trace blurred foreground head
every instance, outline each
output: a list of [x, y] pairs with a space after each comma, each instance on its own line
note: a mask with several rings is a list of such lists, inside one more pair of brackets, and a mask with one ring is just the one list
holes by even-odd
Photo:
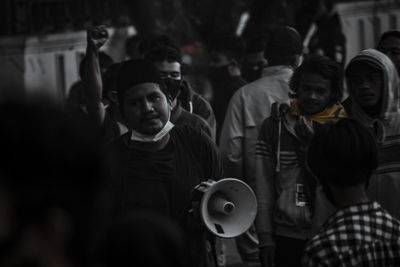
[[0, 105], [0, 120], [2, 127], [0, 134], [1, 157], [0, 170], [0, 266], [60, 266], [68, 264], [74, 266], [87, 265], [92, 244], [99, 226], [99, 211], [102, 207], [99, 193], [103, 181], [102, 170], [103, 162], [95, 129], [87, 122], [80, 121], [47, 103], [36, 104], [7, 103]]
[[366, 127], [356, 120], [346, 118], [341, 120], [335, 124], [326, 124], [319, 128], [316, 132], [309, 147], [307, 156], [310, 169], [322, 184], [330, 184], [338, 187], [343, 188], [367, 184], [373, 172], [378, 167], [378, 154], [376, 142], [370, 131]]

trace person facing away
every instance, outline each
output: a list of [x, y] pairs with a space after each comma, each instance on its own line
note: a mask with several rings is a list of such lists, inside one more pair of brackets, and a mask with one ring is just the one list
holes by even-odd
[[158, 70], [152, 62], [142, 59], [125, 61], [119, 71], [117, 82], [119, 101], [122, 115], [127, 124], [130, 131], [113, 141], [110, 146], [109, 154], [113, 160], [113, 165], [110, 171], [111, 184], [110, 189], [117, 200], [114, 208], [116, 215], [122, 216], [131, 211], [144, 210], [149, 210], [157, 212], [173, 220], [182, 227], [185, 237], [188, 241], [188, 253], [190, 261], [190, 266], [208, 266], [206, 246], [206, 232], [200, 227], [196, 227], [188, 210], [192, 190], [199, 183], [208, 179], [217, 180], [222, 177], [222, 165], [218, 155], [216, 146], [208, 136], [201, 131], [185, 125], [175, 126], [170, 122], [171, 108], [171, 103], [167, 96], [167, 90]]
[[240, 37], [227, 35], [217, 37], [212, 40], [209, 49], [210, 58], [209, 63], [209, 77], [213, 88], [212, 107], [216, 116], [217, 126], [217, 140], [218, 140], [227, 108], [231, 98], [236, 91], [247, 83], [241, 75], [241, 66], [243, 58], [245, 46], [243, 41]]
[[[302, 50], [302, 44], [301, 39], [296, 30], [290, 27], [282, 27], [275, 30], [272, 34], [271, 39], [266, 48], [266, 55], [269, 65], [263, 71], [263, 76], [259, 79], [242, 87], [234, 94], [229, 103], [225, 118], [221, 132], [219, 145], [224, 167], [225, 173], [228, 177], [234, 177], [242, 180], [252, 186], [254, 186], [255, 156], [255, 149], [260, 127], [264, 119], [270, 115], [271, 106], [275, 101], [289, 102], [289, 80], [299, 63]], [[237, 245], [243, 261], [248, 262], [258, 262], [258, 246], [254, 226], [250, 232], [246, 232], [243, 236], [237, 238]]]
[[400, 266], [400, 222], [392, 216], [375, 201], [369, 200], [366, 190], [369, 179], [378, 166], [379, 157], [375, 139], [367, 128], [358, 121], [351, 119], [344, 119], [335, 124], [326, 124], [316, 131], [308, 150], [307, 156], [309, 168], [323, 186], [326, 194], [338, 210], [325, 222], [322, 228], [307, 244], [303, 255], [302, 262], [304, 267], [329, 266], [343, 267], [348, 266]]
[[180, 94], [184, 94], [182, 91], [181, 57], [178, 51], [167, 46], [159, 46], [145, 53], [145, 59], [153, 62], [160, 72], [161, 77], [166, 85], [172, 101], [172, 105], [171, 122], [176, 125], [188, 125], [203, 130], [208, 136], [212, 137], [210, 128], [205, 120], [199, 116], [184, 109], [179, 98]]
[[398, 74], [400, 74], [400, 31], [398, 30], [389, 30], [391, 31], [384, 32], [381, 36], [376, 49], [385, 54], [391, 59], [397, 70]]
[[306, 58], [300, 67], [296, 69], [290, 81], [290, 87], [294, 94], [290, 106], [284, 103], [273, 105], [272, 115], [263, 122], [256, 147], [255, 178], [255, 191], [258, 201], [258, 214], [256, 220], [256, 228], [259, 240], [260, 259], [263, 266], [300, 266], [301, 253], [307, 240], [311, 237], [312, 216], [314, 211], [316, 183], [306, 170], [305, 165], [305, 152], [314, 130], [324, 123], [334, 123], [347, 116], [343, 106], [339, 102], [342, 96], [342, 73], [339, 65], [330, 58], [314, 55]]
[[388, 57], [382, 53], [374, 49], [368, 49], [362, 51], [350, 61], [345, 72], [347, 85], [349, 90], [349, 97], [351, 105], [348, 108], [348, 113], [355, 119], [359, 121], [367, 127], [373, 134], [378, 144], [379, 152], [379, 165], [377, 171], [370, 180], [367, 193], [370, 199], [379, 202], [382, 206], [385, 209], [396, 218], [400, 218], [399, 194], [400, 190], [400, 156], [399, 154], [400, 148], [399, 82], [396, 68]]
[[265, 57], [265, 49], [267, 41], [267, 36], [260, 34], [252, 37], [246, 42], [245, 49], [245, 53], [241, 70], [243, 78], [248, 82], [252, 82], [260, 78], [261, 78], [262, 71], [268, 64], [268, 63]]

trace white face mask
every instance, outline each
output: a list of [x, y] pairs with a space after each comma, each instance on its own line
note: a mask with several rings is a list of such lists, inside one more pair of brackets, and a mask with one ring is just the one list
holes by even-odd
[[171, 131], [174, 126], [174, 124], [170, 122], [171, 111], [170, 110], [168, 120], [164, 127], [158, 133], [154, 135], [143, 134], [138, 132], [134, 130], [132, 130], [131, 137], [130, 139], [133, 141], [144, 142], [149, 143], [153, 143], [159, 141]]

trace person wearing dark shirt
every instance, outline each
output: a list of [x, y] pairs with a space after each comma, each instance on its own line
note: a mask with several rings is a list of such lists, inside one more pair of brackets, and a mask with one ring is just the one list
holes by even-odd
[[400, 222], [393, 217], [376, 202], [369, 199], [366, 190], [369, 179], [378, 166], [378, 150], [376, 142], [372, 134], [361, 122], [351, 119], [343, 119], [336, 124], [324, 125], [315, 133], [308, 150], [308, 165], [313, 174], [321, 183], [329, 199], [338, 210], [324, 224], [318, 234], [309, 241], [304, 252], [302, 261], [304, 266], [310, 267], [317, 266], [400, 266]]
[[190, 215], [187, 211], [190, 200], [192, 189], [198, 184], [208, 179], [216, 180], [222, 177], [222, 169], [216, 146], [206, 134], [189, 126], [175, 126], [170, 122], [171, 110], [171, 103], [166, 96], [166, 87], [156, 67], [152, 62], [145, 60], [133, 60], [124, 62], [120, 69], [117, 82], [119, 101], [122, 115], [131, 130], [114, 141], [111, 145], [111, 150], [110, 154], [114, 164], [110, 171], [113, 194], [116, 198], [115, 215], [124, 215], [132, 211], [144, 209], [158, 212], [174, 220], [182, 227], [185, 236], [189, 242], [188, 246], [190, 263], [188, 266], [208, 266], [206, 246], [206, 232], [201, 228], [195, 227]]
[[265, 49], [267, 41], [267, 36], [262, 34], [251, 37], [246, 43], [245, 53], [241, 70], [243, 78], [249, 83], [261, 78], [263, 69], [268, 65], [268, 63], [265, 57]]
[[169, 96], [171, 97], [172, 103], [171, 122], [177, 125], [188, 125], [202, 130], [211, 137], [212, 137], [210, 128], [205, 120], [199, 116], [184, 109], [179, 98], [180, 94], [182, 94], [182, 86], [181, 63], [181, 55], [177, 50], [167, 46], [159, 46], [149, 51], [145, 54], [145, 58], [153, 62], [160, 72], [162, 78], [167, 87]]
[[224, 36], [215, 38], [210, 46], [210, 63], [209, 76], [213, 89], [213, 97], [212, 106], [215, 113], [217, 124], [217, 141], [219, 136], [228, 106], [230, 99], [236, 91], [247, 83], [241, 75], [241, 65], [244, 52], [244, 43], [240, 37], [232, 36]]
[[[175, 63], [175, 70], [174, 70], [176, 77], [181, 77], [182, 82], [180, 86], [181, 92], [178, 96], [178, 100], [180, 101], [181, 107], [190, 113], [198, 115], [206, 121], [211, 131], [212, 136], [213, 140], [216, 140], [216, 119], [212, 108], [209, 102], [205, 99], [193, 89], [190, 83], [186, 80], [182, 78], [181, 68], [181, 64], [179, 61]], [[176, 51], [179, 55], [181, 52], [179, 46], [173, 39], [166, 35], [150, 35], [142, 39], [138, 46], [138, 52], [145, 58], [148, 52], [152, 50], [161, 47], [167, 47]], [[160, 73], [163, 75], [163, 72]]]

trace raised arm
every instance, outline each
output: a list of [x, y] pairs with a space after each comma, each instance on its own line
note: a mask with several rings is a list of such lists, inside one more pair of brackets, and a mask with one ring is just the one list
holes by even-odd
[[91, 29], [87, 30], [87, 38], [86, 61], [84, 68], [84, 74], [83, 78], [84, 86], [85, 100], [85, 104], [87, 108], [88, 114], [91, 119], [100, 125], [103, 123], [105, 115], [105, 109], [102, 103], [102, 82], [100, 66], [99, 67], [98, 53], [101, 46], [107, 41], [108, 37], [108, 33], [105, 26], [101, 25], [102, 26], [97, 26]]

